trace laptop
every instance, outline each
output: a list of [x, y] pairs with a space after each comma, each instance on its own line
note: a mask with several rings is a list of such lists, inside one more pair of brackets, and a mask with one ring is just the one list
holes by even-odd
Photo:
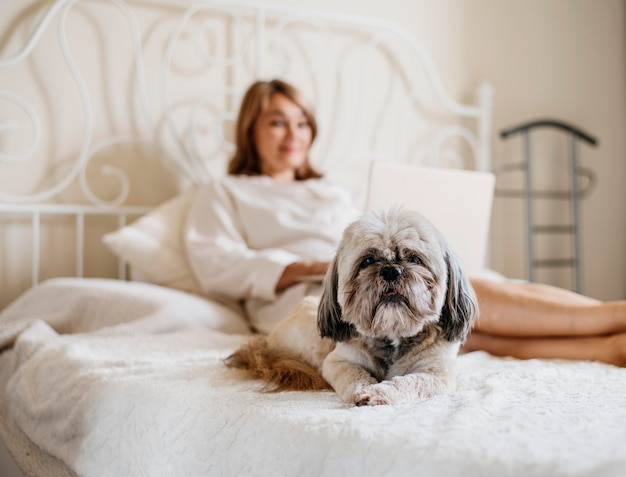
[[440, 230], [461, 262], [467, 275], [477, 275], [488, 266], [486, 262], [490, 223], [495, 183], [495, 175], [489, 172], [484, 172], [411, 165], [386, 163], [374, 161], [371, 165], [368, 183], [366, 207], [368, 211], [389, 207], [394, 204], [402, 204], [423, 214]]

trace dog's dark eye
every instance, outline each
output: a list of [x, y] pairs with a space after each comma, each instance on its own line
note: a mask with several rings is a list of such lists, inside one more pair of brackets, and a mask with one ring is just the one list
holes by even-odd
[[419, 265], [423, 265], [423, 261], [422, 260], [419, 256], [415, 255], [410, 255], [407, 260], [412, 263]]
[[370, 256], [367, 256], [361, 261], [360, 266], [361, 269], [365, 268], [374, 263], [374, 258]]

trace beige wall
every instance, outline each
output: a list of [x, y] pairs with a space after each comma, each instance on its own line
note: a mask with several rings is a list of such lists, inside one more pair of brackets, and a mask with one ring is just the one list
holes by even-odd
[[[528, 120], [549, 117], [577, 125], [599, 139], [599, 147], [579, 146], [580, 165], [593, 169], [597, 175], [597, 186], [581, 204], [584, 293], [600, 299], [626, 298], [626, 213], [622, 204], [626, 203], [626, 13], [626, 3], [622, 0], [431, 0], [403, 1], [320, 0], [313, 3], [320, 7], [377, 16], [398, 22], [415, 33], [431, 53], [445, 83], [454, 98], [469, 101], [474, 87], [482, 80], [490, 81], [495, 91], [493, 117], [493, 166], [522, 161], [522, 146], [520, 138], [500, 139], [498, 131]], [[525, 277], [525, 220], [523, 199], [497, 198], [495, 202], [491, 254], [492, 267], [508, 276]], [[564, 135], [549, 130], [538, 135], [532, 157], [537, 161], [538, 185], [562, 187], [567, 152]], [[571, 275], [568, 269], [554, 272], [544, 271], [537, 273], [537, 279], [566, 287], [571, 287]], [[563, 206], [542, 202], [536, 206], [547, 210], [536, 214], [546, 221], [565, 221]], [[538, 240], [536, 245], [541, 253], [567, 254], [568, 241], [562, 238], [556, 243]], [[501, 184], [508, 187], [521, 187], [522, 175], [503, 177]], [[284, 0], [284, 4], [311, 5], [307, 0]]]
[[[600, 299], [626, 298], [626, 214], [621, 205], [625, 203], [626, 152], [626, 3], [622, 0], [391, 0], [383, 2], [375, 0], [274, 0], [272, 4], [332, 9], [341, 12], [375, 16], [397, 22], [415, 33], [431, 54], [452, 97], [464, 101], [471, 101], [477, 84], [484, 80], [491, 82], [495, 89], [493, 156], [494, 165], [519, 161], [521, 157], [520, 139], [501, 140], [496, 133], [501, 129], [529, 119], [551, 117], [575, 124], [600, 138], [598, 148], [580, 147], [581, 163], [597, 172], [598, 186], [582, 204], [585, 292]], [[492, 267], [509, 276], [524, 277], [524, 224], [522, 199], [498, 199], [495, 204], [491, 259]], [[0, 1], [0, 47], [5, 55], [16, 50], [6, 44], [7, 20], [15, 19], [29, 2]], [[563, 148], [558, 135], [540, 136], [538, 156], [546, 157], [544, 164], [552, 163], [551, 155], [562, 155]], [[563, 165], [556, 160], [556, 167], [542, 171], [544, 177], [558, 177]], [[544, 279], [569, 287], [569, 277], [555, 274]], [[519, 177], [507, 180], [507, 185], [516, 187], [520, 182]], [[559, 211], [545, 214], [563, 214]]]
[[[595, 148], [584, 145], [579, 147], [581, 165], [593, 169], [597, 175], [597, 186], [581, 204], [583, 265], [585, 280], [584, 292], [601, 299], [617, 299], [626, 297], [626, 214], [624, 210], [626, 170], [626, 3], [620, 0], [550, 0], [506, 1], [472, 0], [467, 11], [467, 53], [468, 81], [487, 77], [494, 84], [496, 95], [494, 121], [495, 131], [528, 119], [551, 117], [575, 124], [599, 138], [599, 145]], [[521, 200], [501, 199], [496, 202], [493, 259], [494, 266], [510, 275], [524, 274], [520, 226]], [[546, 134], [545, 145], [532, 153], [539, 167], [544, 164], [546, 176], [565, 169], [562, 158], [567, 155], [564, 135]], [[521, 140], [517, 138], [504, 141], [496, 137], [494, 141], [494, 160], [496, 164], [521, 160]], [[569, 276], [543, 275], [537, 276], [567, 286]], [[547, 219], [550, 214], [563, 215], [553, 205], [543, 202]], [[538, 135], [536, 142], [543, 141], [543, 135]], [[550, 185], [560, 182], [552, 178]]]

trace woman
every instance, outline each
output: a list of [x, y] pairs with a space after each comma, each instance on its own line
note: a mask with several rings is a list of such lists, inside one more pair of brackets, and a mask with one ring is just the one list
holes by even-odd
[[[266, 334], [304, 295], [319, 291], [313, 279], [325, 272], [344, 227], [361, 214], [345, 192], [325, 181], [309, 162], [308, 153], [318, 129], [310, 108], [295, 88], [279, 80], [256, 82], [249, 88], [242, 101], [236, 128], [236, 152], [228, 167], [229, 176], [205, 186], [198, 194], [190, 210], [187, 227], [187, 251], [192, 268], [205, 293], [243, 301], [253, 326]], [[565, 290], [545, 285], [471, 279], [480, 303], [481, 315], [464, 349], [468, 351], [481, 349], [497, 355], [507, 355], [522, 358], [554, 358], [596, 360], [626, 367], [626, 302], [603, 303]]]
[[345, 191], [326, 181], [310, 165], [308, 153], [317, 131], [315, 119], [302, 97], [292, 86], [280, 81], [254, 83], [243, 98], [236, 127], [236, 152], [229, 165], [227, 177], [212, 182], [199, 190], [189, 212], [187, 223], [186, 246], [190, 265], [204, 292], [222, 299], [243, 300], [248, 317], [257, 330], [267, 334], [305, 295], [318, 292], [319, 280], [311, 281], [325, 272], [345, 226], [361, 214]]

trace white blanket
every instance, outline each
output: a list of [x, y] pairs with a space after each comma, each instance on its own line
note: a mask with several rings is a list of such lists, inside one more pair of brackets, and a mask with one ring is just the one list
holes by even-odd
[[[2, 355], [2, 371], [8, 374], [2, 400], [8, 414], [5, 436], [21, 432], [38, 448], [81, 476], [263, 476], [270, 475], [299, 476], [376, 475], [553, 476], [557, 475], [626, 476], [626, 370], [598, 363], [500, 359], [480, 352], [459, 356], [459, 387], [454, 394], [427, 399], [410, 406], [355, 408], [344, 403], [333, 393], [261, 393], [257, 382], [242, 380], [239, 371], [226, 368], [220, 361], [248, 337], [211, 330], [211, 325], [224, 328], [225, 322], [208, 318], [215, 309], [208, 301], [205, 317], [198, 298], [148, 285], [68, 279], [45, 284], [31, 292], [31, 297], [0, 314], [0, 334], [8, 346], [17, 328], [14, 349]], [[84, 287], [82, 294], [93, 295], [93, 290], [116, 295], [116, 304], [107, 311], [93, 298], [84, 300], [61, 320], [59, 304], [52, 328], [45, 316], [34, 317], [32, 303]], [[141, 314], [123, 312], [140, 294], [144, 303], [154, 294], [154, 303]]]

